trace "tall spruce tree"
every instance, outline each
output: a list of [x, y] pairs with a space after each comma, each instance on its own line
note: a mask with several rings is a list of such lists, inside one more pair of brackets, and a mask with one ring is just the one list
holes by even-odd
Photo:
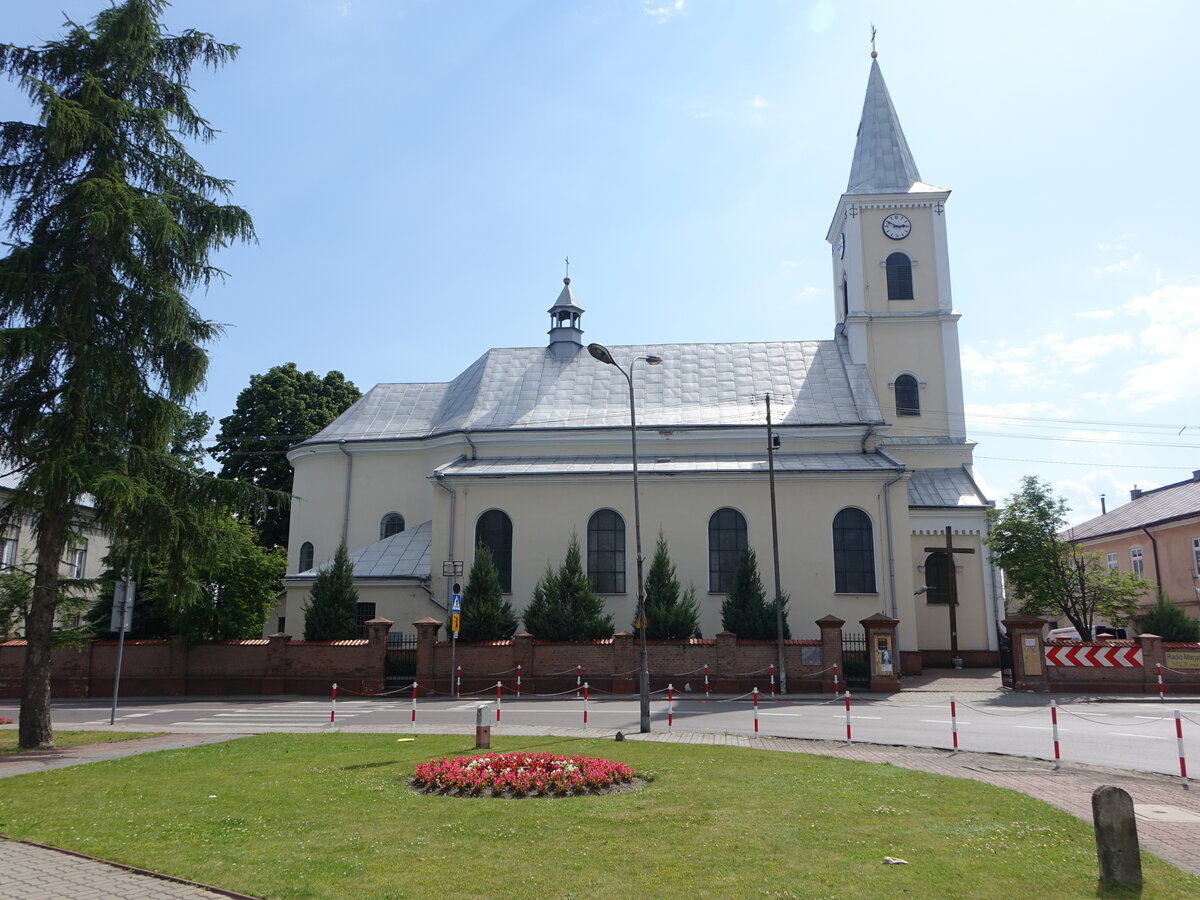
[[[645, 582], [645, 607], [647, 623], [647, 638], [654, 640], [681, 640], [701, 636], [698, 605], [693, 584], [681, 593], [681, 586], [676, 574], [676, 569], [670, 558], [668, 545], [664, 535], [660, 529], [653, 558]], [[636, 621], [633, 625], [633, 631], [637, 635], [638, 629]]]
[[63, 556], [81, 497], [94, 496], [96, 523], [121, 540], [155, 528], [167, 539], [181, 535], [171, 504], [220, 490], [201, 485], [165, 451], [187, 401], [204, 379], [208, 358], [202, 346], [219, 332], [188, 303], [187, 292], [221, 274], [209, 264], [209, 253], [233, 240], [253, 239], [253, 224], [245, 210], [221, 202], [232, 183], [209, 175], [188, 152], [184, 141], [208, 141], [215, 132], [191, 105], [188, 77], [196, 61], [216, 68], [235, 57], [238, 48], [196, 31], [168, 35], [159, 22], [165, 0], [126, 0], [101, 11], [89, 26], [67, 21], [63, 37], [34, 48], [0, 44], [0, 70], [19, 83], [37, 109], [36, 122], [0, 122], [0, 193], [4, 198], [9, 251], [0, 264], [0, 454], [24, 476], [4, 515], [28, 517], [37, 533], [35, 583], [25, 624], [27, 643], [18, 741], [25, 748], [53, 746], [50, 712], [50, 647]]
[[[777, 638], [777, 620], [774, 604], [767, 602], [754, 550], [747, 546], [741, 552], [729, 595], [722, 604], [722, 628], [745, 640], [768, 640]], [[787, 619], [787, 596], [782, 599], [784, 639], [790, 638], [790, 628]]]
[[330, 641], [357, 638], [357, 624], [356, 619], [358, 595], [353, 578], [353, 567], [349, 559], [346, 544], [341, 541], [331, 563], [319, 569], [310, 592], [309, 599], [304, 608], [305, 616], [304, 641]]
[[459, 639], [464, 642], [473, 642], [507, 640], [513, 636], [518, 625], [518, 618], [510, 602], [504, 598], [498, 572], [490, 551], [485, 544], [480, 543], [477, 547], [474, 560], [463, 592]]
[[592, 640], [611, 637], [613, 633], [613, 617], [604, 613], [604, 600], [596, 595], [584, 570], [578, 537], [572, 534], [564, 562], [555, 573], [548, 564], [545, 573], [535, 586], [532, 599], [523, 614], [526, 630], [539, 639], [550, 641], [571, 641]]

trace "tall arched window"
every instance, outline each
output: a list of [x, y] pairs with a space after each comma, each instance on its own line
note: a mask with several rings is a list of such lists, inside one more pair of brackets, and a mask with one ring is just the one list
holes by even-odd
[[728, 593], [731, 589], [740, 553], [748, 544], [746, 520], [740, 512], [731, 508], [722, 508], [713, 513], [709, 521], [709, 591], [717, 593]]
[[381, 519], [380, 530], [380, 540], [405, 531], [405, 521], [403, 516], [397, 512], [390, 512]]
[[835, 583], [835, 593], [876, 593], [872, 522], [865, 512], [854, 508], [845, 508], [836, 515], [833, 524], [833, 536]]
[[950, 596], [951, 561], [944, 552], [935, 552], [926, 557], [924, 575], [927, 588], [926, 599], [928, 604], [948, 604]]
[[298, 571], [302, 572], [310, 570], [313, 566], [314, 556], [314, 548], [312, 542], [305, 542], [300, 546], [298, 565]]
[[886, 275], [888, 300], [914, 299], [912, 271], [912, 262], [906, 254], [899, 252], [895, 252], [886, 257]]
[[895, 378], [894, 387], [897, 416], [920, 416], [919, 384], [916, 378], [909, 374], [902, 374]]
[[625, 589], [625, 524], [620, 514], [611, 509], [600, 509], [590, 517], [587, 528], [587, 570], [594, 589], [600, 593], [623, 593]]
[[493, 509], [482, 514], [477, 522], [475, 534], [475, 544], [483, 543], [491, 552], [499, 577], [502, 589], [506, 594], [512, 591], [512, 550], [513, 530], [511, 518], [501, 510]]

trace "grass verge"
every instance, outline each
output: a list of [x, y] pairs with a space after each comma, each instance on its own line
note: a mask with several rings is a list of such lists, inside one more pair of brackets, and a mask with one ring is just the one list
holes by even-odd
[[[77, 731], [55, 731], [54, 736], [55, 744], [57, 749], [90, 744], [119, 742], [157, 736], [158, 732], [141, 733], [137, 732]], [[0, 755], [38, 751], [23, 751], [18, 746], [18, 730], [14, 727], [0, 729]]]
[[[393, 734], [268, 735], [5, 779], [0, 785], [0, 832], [265, 897], [280, 898], [568, 898], [628, 896], [679, 897], [876, 898], [880, 896], [1011, 898], [1034, 891], [1040, 896], [1097, 896], [1095, 846], [1090, 826], [1037, 800], [1004, 789], [882, 765], [725, 747], [552, 738], [498, 738], [492, 749], [578, 753], [627, 762], [651, 781], [641, 791], [579, 798], [467, 799], [414, 793], [405, 784], [417, 764], [435, 756], [473, 753], [470, 737], [425, 735], [400, 743]], [[1200, 880], [1144, 853], [1145, 897], [1200, 897]], [[904, 858], [909, 865], [883, 865], [884, 856]]]

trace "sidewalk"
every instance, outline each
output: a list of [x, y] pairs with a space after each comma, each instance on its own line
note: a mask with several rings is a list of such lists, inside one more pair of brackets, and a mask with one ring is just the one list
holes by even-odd
[[[1021, 792], [1055, 806], [1091, 823], [1091, 795], [1097, 786], [1111, 784], [1125, 789], [1134, 801], [1141, 847], [1188, 872], [1200, 875], [1200, 785], [1185, 791], [1177, 777], [1063, 762], [1057, 771], [1049, 761], [984, 753], [732, 734], [657, 732], [625, 735], [630, 740], [733, 746], [781, 752], [803, 753], [894, 765], [918, 771], [969, 779]], [[6, 874], [0, 885], [0, 898], [87, 898], [192, 898], [241, 895], [203, 886], [163, 880], [157, 876], [48, 848], [6, 840], [0, 836], [0, 870]], [[0, 777], [118, 758], [159, 750], [187, 747], [246, 736], [242, 734], [173, 734], [113, 744], [90, 745], [0, 758]], [[507, 725], [504, 733], [515, 736], [613, 737], [614, 731], [594, 728], [546, 728]], [[473, 727], [415, 726], [414, 733], [474, 733]]]

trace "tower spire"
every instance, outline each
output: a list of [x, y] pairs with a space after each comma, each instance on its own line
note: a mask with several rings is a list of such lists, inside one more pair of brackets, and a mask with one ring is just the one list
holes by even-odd
[[879, 66], [875, 49], [875, 32], [872, 28], [872, 62], [846, 194], [905, 193], [921, 179], [897, 116]]

